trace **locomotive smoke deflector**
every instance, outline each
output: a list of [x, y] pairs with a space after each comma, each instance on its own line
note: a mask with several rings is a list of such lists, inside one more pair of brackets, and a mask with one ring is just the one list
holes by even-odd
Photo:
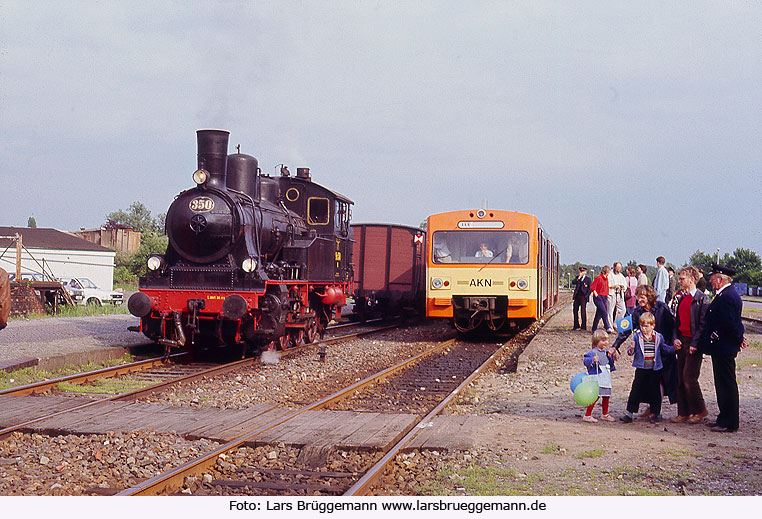
[[209, 176], [206, 185], [223, 190], [226, 188], [227, 153], [229, 136], [229, 132], [224, 130], [197, 130], [197, 156], [198, 170], [202, 170], [207, 172]]

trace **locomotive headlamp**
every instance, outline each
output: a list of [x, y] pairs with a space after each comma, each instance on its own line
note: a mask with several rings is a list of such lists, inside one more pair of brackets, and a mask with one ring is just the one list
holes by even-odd
[[243, 260], [241, 267], [244, 271], [248, 273], [252, 272], [256, 269], [257, 265], [257, 260], [253, 258], [250, 257]]
[[522, 278], [517, 281], [517, 287], [521, 290], [526, 290], [528, 287], [528, 282], [526, 279]]
[[147, 266], [149, 270], [154, 271], [158, 270], [161, 266], [163, 262], [163, 257], [159, 255], [150, 255], [147, 260]]
[[431, 283], [432, 288], [434, 289], [438, 289], [442, 288], [443, 284], [443, 280], [439, 278], [432, 278]]
[[202, 169], [198, 169], [200, 170], [196, 170], [193, 174], [193, 178], [194, 182], [198, 185], [201, 185], [205, 183], [209, 177], [209, 176], [208, 172]]

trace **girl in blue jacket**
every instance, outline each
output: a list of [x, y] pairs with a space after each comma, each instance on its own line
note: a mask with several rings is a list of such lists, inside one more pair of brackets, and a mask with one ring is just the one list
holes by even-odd
[[[583, 363], [587, 369], [588, 374], [593, 375], [597, 375], [597, 379], [599, 386], [599, 396], [601, 401], [602, 413], [601, 420], [608, 421], [614, 420], [609, 414], [609, 403], [612, 392], [611, 372], [615, 370], [614, 361], [614, 354], [607, 352], [609, 344], [608, 333], [601, 329], [597, 329], [592, 336], [592, 349], [583, 356]], [[593, 423], [599, 421], [592, 416], [592, 412], [598, 400], [586, 408], [586, 412], [582, 419], [583, 421]]]

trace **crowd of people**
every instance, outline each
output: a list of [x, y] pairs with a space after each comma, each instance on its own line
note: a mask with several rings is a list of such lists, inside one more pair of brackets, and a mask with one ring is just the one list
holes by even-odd
[[[612, 267], [604, 266], [593, 281], [582, 266], [575, 281], [573, 296], [574, 330], [587, 330], [586, 304], [591, 298], [596, 312], [592, 324], [592, 349], [583, 356], [583, 365], [598, 378], [603, 421], [613, 421], [608, 411], [611, 394], [611, 372], [621, 353], [621, 346], [633, 336], [625, 352], [632, 357], [635, 370], [623, 422], [631, 423], [643, 402], [649, 406], [636, 417], [654, 422], [662, 421], [661, 407], [665, 395], [671, 404], [677, 404], [677, 413], [670, 422], [693, 424], [705, 423], [715, 432], [736, 432], [739, 427], [739, 396], [735, 370], [735, 359], [739, 351], [747, 346], [741, 321], [742, 299], [732, 287], [733, 269], [713, 263], [709, 280], [715, 296], [711, 297], [703, 274], [693, 266], [682, 267], [676, 275], [663, 256], [659, 256], [653, 284], [649, 283], [646, 265], [629, 266], [624, 276], [621, 263], [615, 262]], [[707, 420], [709, 414], [699, 383], [703, 354], [711, 357], [719, 413], [714, 421]], [[592, 415], [596, 403], [592, 403], [582, 418], [587, 422], [598, 422]], [[609, 334], [617, 335], [609, 347]], [[597, 329], [602, 321], [604, 329]]]

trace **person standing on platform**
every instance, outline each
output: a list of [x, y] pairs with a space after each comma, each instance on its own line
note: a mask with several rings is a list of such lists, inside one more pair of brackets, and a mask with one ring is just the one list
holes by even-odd
[[[626, 315], [632, 315], [636, 304], [636, 291], [638, 284], [638, 280], [636, 276], [636, 268], [632, 266], [627, 267], [626, 285], [624, 297], [626, 311]], [[627, 296], [629, 291], [629, 297]]]
[[647, 266], [642, 264], [637, 265], [637, 272], [638, 286], [645, 285], [649, 285], [649, 281], [647, 275]]
[[666, 296], [669, 285], [669, 274], [664, 266], [666, 259], [662, 256], [656, 257], [657, 267], [657, 271], [653, 286], [657, 297], [657, 301], [666, 302]]
[[[635, 330], [640, 328], [640, 316], [647, 312], [651, 313], [655, 319], [655, 330], [663, 336], [665, 342], [671, 346], [674, 335], [674, 318], [669, 308], [665, 303], [657, 301], [655, 292], [653, 287], [649, 285], [641, 285], [636, 290], [636, 297], [637, 305], [632, 314], [632, 328], [619, 333], [610, 351], [620, 353], [619, 348]], [[664, 390], [664, 394], [668, 396], [670, 403], [677, 403], [677, 360], [673, 348], [668, 351], [662, 352], [661, 358], [662, 366], [660, 373], [661, 381]], [[644, 417], [652, 416], [651, 410], [646, 410], [639, 416]]]
[[665, 302], [669, 305], [672, 299], [677, 291], [677, 279], [674, 271], [672, 267], [667, 267], [668, 277], [668, 287], [666, 295]]
[[609, 322], [613, 328], [616, 319], [624, 317], [626, 310], [624, 299], [624, 292], [626, 288], [626, 281], [625, 277], [622, 273], [622, 266], [620, 262], [614, 262], [613, 269], [608, 276], [609, 284], [609, 294], [607, 302], [607, 309]]
[[706, 315], [710, 302], [708, 297], [695, 287], [701, 273], [694, 267], [688, 266], [679, 270], [678, 277], [682, 295], [676, 305], [674, 336], [673, 344], [676, 351], [678, 364], [677, 371], [678, 375], [677, 398], [678, 415], [671, 420], [674, 423], [688, 422], [692, 424], [700, 423], [708, 413], [699, 383], [699, 378], [703, 355], [699, 350], [699, 342], [705, 326]]
[[[572, 282], [575, 286], [573, 294], [573, 307], [574, 319], [573, 330], [579, 329], [586, 330], [587, 324], [586, 304], [591, 292], [590, 288], [592, 281], [588, 275], [585, 267], [580, 267], [578, 277]], [[581, 310], [581, 318], [577, 316]]]
[[594, 279], [590, 287], [596, 309], [592, 327], [593, 333], [597, 328], [598, 322], [602, 319], [606, 330], [610, 333], [614, 332], [608, 319], [607, 307], [607, 303], [609, 292], [608, 276], [610, 269], [606, 264], [602, 269], [600, 274]]
[[735, 359], [739, 351], [747, 346], [744, 337], [744, 327], [741, 321], [742, 301], [739, 295], [731, 285], [735, 270], [713, 263], [709, 281], [716, 294], [706, 313], [706, 322], [699, 344], [700, 352], [711, 356], [719, 414], [714, 422], [707, 424], [716, 432], [736, 432], [739, 427], [739, 395], [736, 377], [736, 364]]

